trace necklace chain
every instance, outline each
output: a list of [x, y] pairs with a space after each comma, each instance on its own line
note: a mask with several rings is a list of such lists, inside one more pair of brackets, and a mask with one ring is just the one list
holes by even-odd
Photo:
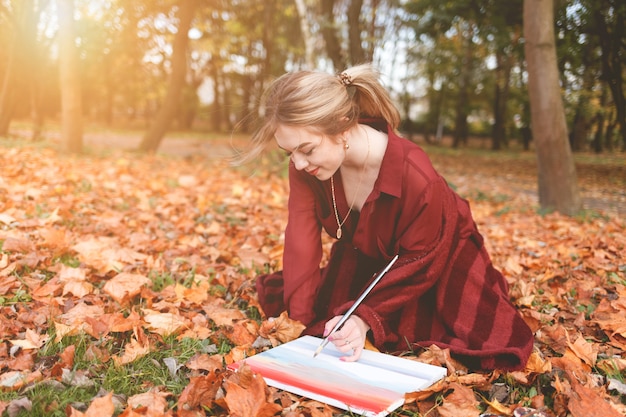
[[342, 235], [342, 227], [345, 223], [349, 217], [352, 211], [362, 184], [367, 161], [369, 159], [370, 149], [370, 142], [368, 133], [366, 128], [365, 131], [367, 142], [367, 152], [366, 156], [364, 160], [359, 179], [359, 182], [348, 211], [346, 215], [342, 221], [340, 219], [337, 207], [336, 200], [334, 182], [334, 174], [331, 178], [331, 190], [332, 200], [334, 212], [338, 227], [336, 233], [337, 239], [341, 239]]

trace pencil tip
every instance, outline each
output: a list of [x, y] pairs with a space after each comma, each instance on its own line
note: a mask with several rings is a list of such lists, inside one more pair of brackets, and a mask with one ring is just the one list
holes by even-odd
[[323, 346], [319, 346], [314, 353], [313, 358], [315, 358], [321, 351]]

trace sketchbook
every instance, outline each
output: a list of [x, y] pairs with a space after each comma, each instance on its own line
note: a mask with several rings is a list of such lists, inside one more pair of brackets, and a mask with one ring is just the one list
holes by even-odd
[[228, 366], [235, 371], [244, 362], [255, 372], [261, 375], [268, 385], [337, 407], [353, 413], [369, 416], [384, 416], [403, 405], [406, 393], [419, 391], [427, 388], [447, 374], [446, 368], [426, 364], [383, 353], [364, 350], [358, 362], [344, 362], [338, 359], [345, 355], [337, 350], [331, 343], [314, 359], [313, 354], [323, 339], [310, 336], [304, 336], [295, 340], [250, 357]]

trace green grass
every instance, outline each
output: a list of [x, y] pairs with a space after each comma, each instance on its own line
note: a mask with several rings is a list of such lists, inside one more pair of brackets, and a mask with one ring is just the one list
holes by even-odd
[[[58, 343], [50, 342], [41, 350], [37, 360], [43, 366], [52, 366], [59, 361], [59, 354], [69, 346], [75, 346], [74, 366], [56, 380], [49, 379], [29, 386], [19, 391], [0, 392], [0, 401], [9, 401], [26, 397], [32, 404], [32, 408], [28, 410], [24, 409], [17, 413], [14, 417], [65, 417], [68, 405], [78, 409], [87, 407], [98, 393], [111, 392], [124, 399], [155, 388], [172, 393], [172, 398], [177, 398], [189, 383], [188, 370], [183, 366], [196, 353], [227, 353], [232, 347], [226, 338], [220, 337], [215, 343], [210, 340], [201, 341], [187, 338], [178, 341], [175, 337], [165, 338], [148, 354], [127, 365], [118, 366], [109, 358], [105, 361], [95, 358], [93, 354], [94, 348], [114, 354], [120, 352], [130, 335], [125, 334], [99, 341], [85, 335], [66, 337]], [[175, 401], [171, 400], [169, 407], [175, 407]], [[54, 331], [50, 335], [50, 340], [54, 341]]]

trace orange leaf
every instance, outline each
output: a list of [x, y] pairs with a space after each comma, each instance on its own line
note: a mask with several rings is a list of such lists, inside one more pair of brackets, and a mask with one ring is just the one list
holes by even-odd
[[163, 336], [167, 336], [176, 333], [184, 327], [188, 325], [187, 320], [183, 317], [174, 313], [160, 313], [147, 309], [143, 309], [144, 315], [143, 319], [148, 324], [147, 329]]
[[300, 336], [305, 327], [300, 321], [289, 319], [287, 312], [282, 312], [278, 318], [271, 318], [263, 322], [259, 330], [259, 334], [260, 336], [270, 340], [273, 346], [274, 346], [294, 340]]
[[261, 375], [254, 373], [249, 367], [244, 364], [234, 375], [225, 382], [227, 392], [225, 400], [229, 410], [229, 415], [237, 417], [268, 417], [273, 416], [282, 409], [281, 405], [267, 402], [267, 386]]
[[168, 404], [166, 398], [172, 394], [168, 392], [163, 392], [156, 390], [151, 390], [151, 391], [135, 395], [129, 398], [128, 399], [127, 403], [130, 408], [146, 407], [148, 413], [143, 413], [143, 415], [147, 415], [151, 414], [156, 416], [164, 414], [168, 407]]
[[442, 417], [478, 417], [480, 413], [478, 407], [479, 404], [475, 397], [473, 390], [457, 383], [452, 383], [449, 388], [455, 390], [445, 398], [443, 404], [436, 409]]
[[76, 410], [70, 406], [70, 417], [108, 417], [113, 415], [115, 411], [115, 407], [112, 398], [112, 393], [108, 393], [107, 395], [94, 399], [85, 413]]
[[121, 273], [106, 282], [103, 288], [103, 291], [110, 295], [114, 300], [121, 304], [124, 304], [140, 293], [142, 287], [151, 283], [150, 279], [142, 275], [127, 273]]
[[611, 406], [609, 401], [605, 397], [601, 395], [599, 390], [586, 387], [579, 383], [575, 377], [570, 378], [574, 394], [569, 397], [568, 407], [573, 417], [619, 417], [623, 415]]
[[178, 401], [179, 409], [192, 410], [201, 406], [212, 407], [212, 406], [217, 394], [221, 387], [224, 376], [224, 374], [216, 372], [211, 372], [210, 374], [205, 376], [191, 377], [190, 381], [181, 394]]

